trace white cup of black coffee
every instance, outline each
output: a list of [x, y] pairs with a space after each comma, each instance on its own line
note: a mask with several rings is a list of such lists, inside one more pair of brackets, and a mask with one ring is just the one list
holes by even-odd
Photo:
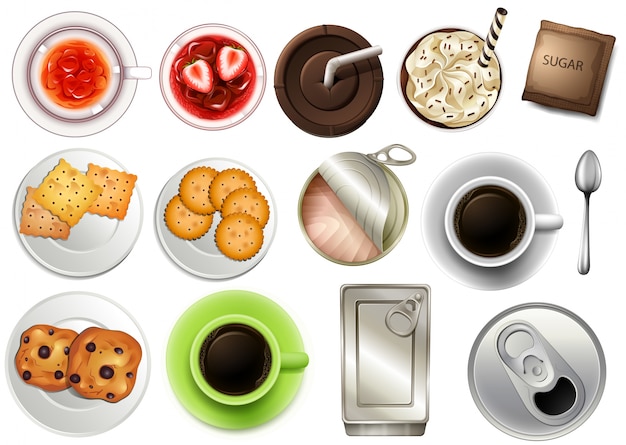
[[560, 215], [536, 213], [531, 200], [521, 187], [507, 179], [495, 176], [482, 176], [466, 182], [455, 191], [447, 205], [444, 218], [445, 231], [448, 241], [457, 254], [470, 263], [482, 267], [500, 267], [511, 263], [519, 258], [530, 246], [536, 231], [558, 230], [563, 226], [563, 220]]

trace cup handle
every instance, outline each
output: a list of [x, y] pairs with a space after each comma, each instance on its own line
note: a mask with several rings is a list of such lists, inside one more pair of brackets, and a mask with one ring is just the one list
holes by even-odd
[[535, 214], [535, 230], [555, 230], [560, 229], [563, 225], [563, 219], [561, 215], [555, 214]]
[[150, 79], [152, 75], [152, 71], [150, 67], [134, 66], [124, 67], [124, 79], [132, 79], [141, 80]]
[[309, 356], [304, 352], [281, 352], [281, 369], [299, 369], [304, 368], [308, 365], [309, 361]]

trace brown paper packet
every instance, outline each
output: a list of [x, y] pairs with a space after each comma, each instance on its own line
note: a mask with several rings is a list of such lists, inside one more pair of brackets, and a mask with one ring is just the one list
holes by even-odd
[[595, 116], [597, 111], [612, 51], [615, 41], [615, 37], [580, 28], [576, 28], [543, 20], [538, 33], [528, 71], [522, 99], [535, 102], [546, 106], [589, 114]]

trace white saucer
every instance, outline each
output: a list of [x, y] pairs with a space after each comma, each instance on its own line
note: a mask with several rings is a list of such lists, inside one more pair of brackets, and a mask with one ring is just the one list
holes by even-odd
[[503, 177], [516, 183], [524, 190], [531, 200], [537, 213], [559, 213], [557, 204], [551, 189], [545, 180], [532, 166], [521, 160], [509, 155], [498, 153], [481, 153], [462, 158], [445, 169], [435, 180], [427, 193], [422, 210], [422, 231], [424, 242], [433, 261], [449, 276], [460, 283], [469, 287], [485, 290], [497, 290], [512, 287], [523, 282], [533, 275], [545, 264], [555, 245], [558, 237], [558, 230], [536, 232], [532, 243], [524, 254], [519, 259], [505, 266], [494, 268], [485, 268], [473, 265], [460, 257], [449, 244], [445, 232], [443, 220], [447, 203], [455, 191], [464, 183], [476, 177], [489, 175]]
[[32, 96], [28, 83], [30, 59], [32, 54], [46, 37], [58, 30], [65, 28], [84, 28], [94, 31], [110, 42], [117, 51], [124, 67], [137, 67], [136, 57], [130, 44], [120, 30], [111, 23], [100, 17], [92, 14], [81, 12], [66, 12], [51, 16], [35, 25], [26, 35], [21, 42], [15, 54], [12, 70], [13, 86], [18, 102], [26, 114], [39, 126], [53, 133], [64, 136], [85, 136], [97, 133], [107, 128], [116, 122], [125, 112], [132, 102], [137, 86], [137, 79], [127, 79], [123, 80], [116, 100], [104, 111], [88, 120], [74, 121], [65, 121], [55, 117], [42, 109]]
[[19, 233], [20, 222], [27, 186], [37, 187], [46, 176], [58, 163], [61, 157], [83, 173], [87, 170], [89, 163], [121, 171], [127, 171], [119, 162], [102, 153], [87, 149], [70, 149], [52, 154], [35, 165], [25, 177], [18, 188], [14, 202], [14, 221], [17, 234], [24, 247], [35, 260], [50, 270], [66, 276], [83, 277], [98, 275], [112, 269], [124, 260], [131, 251], [137, 240], [142, 226], [143, 214], [141, 196], [136, 184], [132, 193], [126, 217], [121, 220], [86, 213], [73, 228], [68, 240], [56, 240], [49, 238], [30, 236]]
[[[186, 271], [199, 277], [218, 280], [231, 278], [244, 274], [256, 266], [264, 257], [268, 251], [273, 239], [276, 229], [276, 209], [271, 192], [258, 174], [253, 170], [245, 165], [233, 160], [220, 158], [211, 158], [193, 162], [177, 172], [166, 184], [159, 195], [155, 208], [155, 226], [158, 238], [164, 250], [173, 262]], [[253, 257], [244, 261], [235, 261], [222, 254], [215, 244], [215, 230], [221, 219], [220, 212], [215, 212], [210, 230], [200, 238], [192, 241], [186, 241], [175, 236], [168, 228], [164, 220], [164, 211], [172, 197], [178, 194], [180, 181], [190, 169], [202, 166], [209, 166], [219, 171], [231, 168], [242, 169], [251, 175], [255, 181], [258, 191], [262, 193], [268, 202], [270, 209], [269, 220], [263, 229], [264, 235], [263, 245], [258, 253]]]
[[[131, 315], [113, 301], [98, 295], [86, 292], [69, 292], [50, 297], [33, 306], [15, 326], [6, 349], [6, 373], [10, 389], [19, 405], [35, 422], [48, 429], [57, 433], [75, 436], [86, 436], [102, 433], [114, 427], [130, 416], [143, 397], [149, 381], [150, 365], [149, 351], [143, 333]], [[130, 335], [138, 341], [142, 349], [142, 358], [138, 368], [136, 382], [132, 392], [125, 398], [116, 403], [111, 403], [97, 399], [86, 399], [69, 389], [56, 392], [48, 392], [23, 382], [15, 368], [15, 357], [19, 348], [21, 334], [35, 324], [48, 324], [59, 327], [73, 329], [76, 333], [92, 326], [122, 331]]]

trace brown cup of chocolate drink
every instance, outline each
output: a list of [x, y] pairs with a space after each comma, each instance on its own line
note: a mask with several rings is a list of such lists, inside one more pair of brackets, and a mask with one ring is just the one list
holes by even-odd
[[276, 95], [280, 105], [287, 117], [297, 126], [304, 131], [317, 136], [331, 137], [344, 135], [358, 129], [371, 116], [378, 104], [382, 93], [383, 81], [382, 67], [378, 57], [372, 57], [339, 67], [336, 72], [334, 82], [329, 89], [323, 82], [326, 66], [330, 60], [336, 57], [371, 47], [368, 41], [356, 32], [344, 27], [333, 25], [321, 25], [306, 30], [294, 37], [285, 47], [278, 58], [274, 77]]

